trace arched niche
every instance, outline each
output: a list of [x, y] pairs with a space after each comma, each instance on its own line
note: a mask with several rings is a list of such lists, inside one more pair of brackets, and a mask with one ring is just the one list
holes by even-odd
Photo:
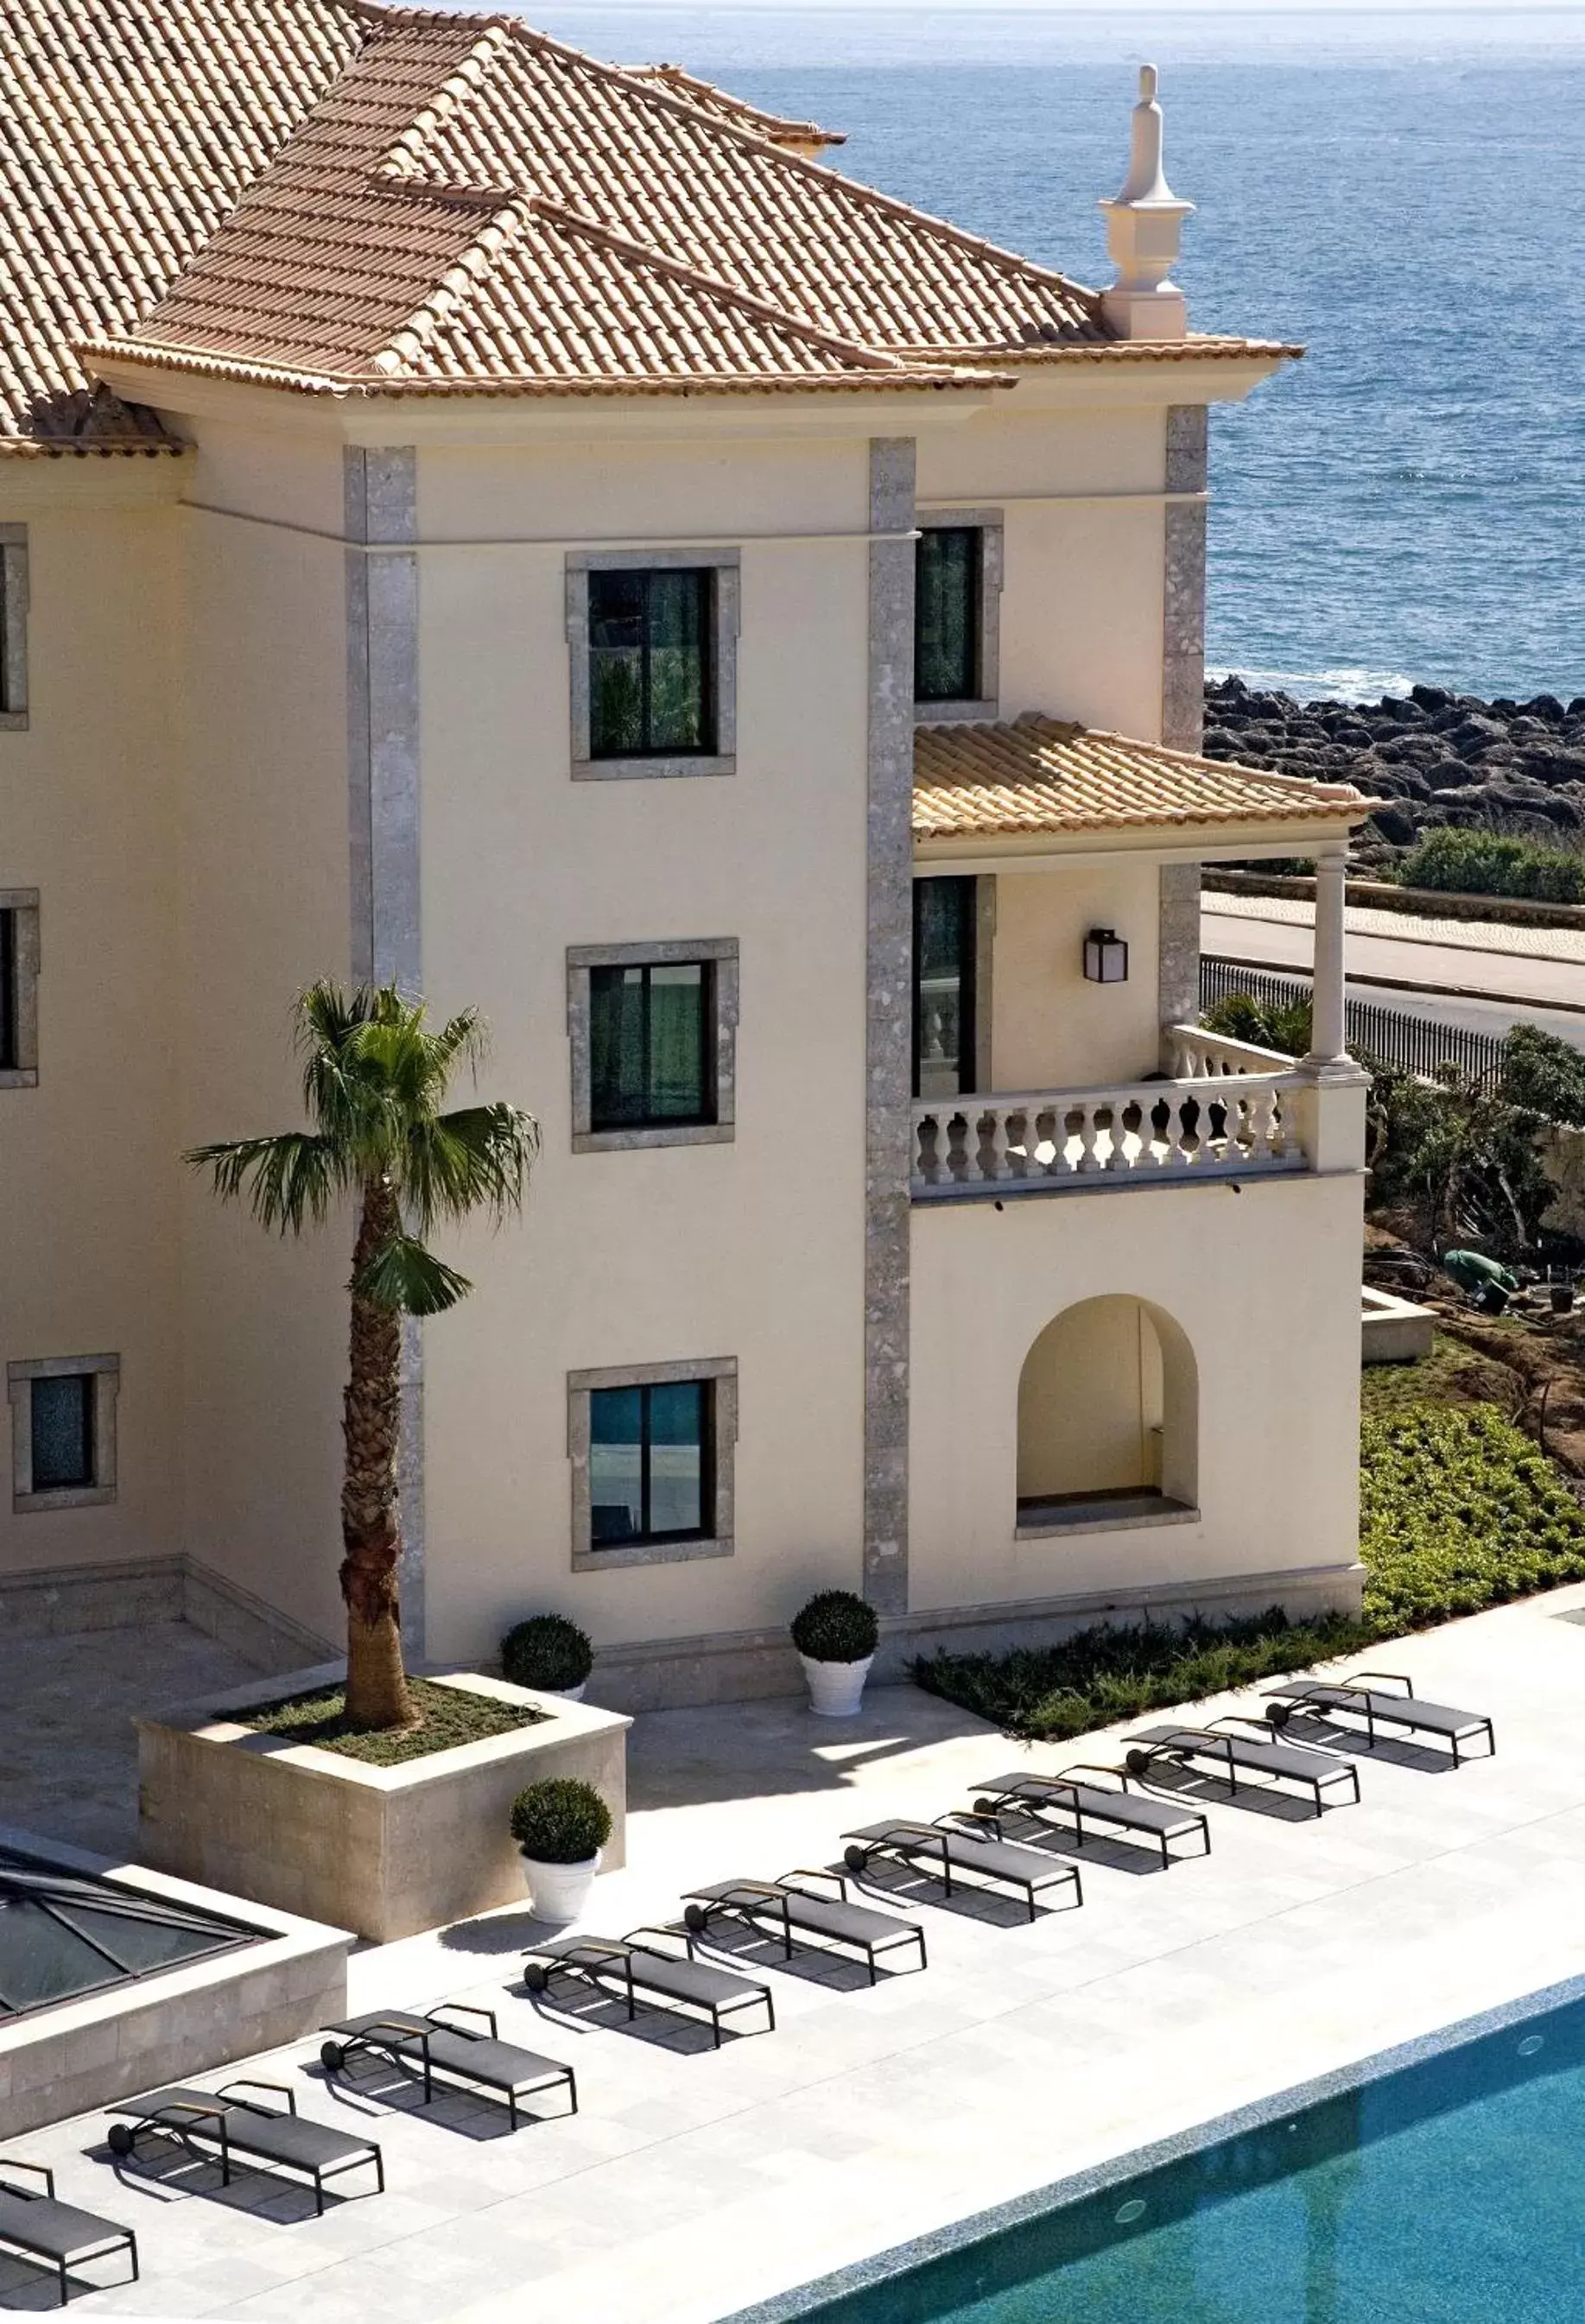
[[1121, 1294], [1090, 1298], [1064, 1310], [1042, 1329], [1025, 1358], [1018, 1387], [1017, 1491], [1019, 1526], [1077, 1524], [1110, 1505], [1119, 1515], [1193, 1508], [1197, 1501], [1198, 1374], [1188, 1338], [1175, 1320], [1148, 1301]]

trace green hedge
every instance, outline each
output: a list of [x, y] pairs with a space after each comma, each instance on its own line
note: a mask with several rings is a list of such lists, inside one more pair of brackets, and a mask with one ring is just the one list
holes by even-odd
[[917, 1683], [1024, 1738], [1062, 1739], [1363, 1649], [1385, 1638], [1585, 1576], [1585, 1515], [1550, 1461], [1494, 1406], [1425, 1405], [1365, 1422], [1361, 1436], [1361, 1556], [1368, 1572], [1362, 1617], [1292, 1623], [1279, 1611], [1221, 1625], [1097, 1627], [1048, 1649], [1017, 1651], [1001, 1656], [935, 1655], [914, 1665]]
[[1402, 862], [1399, 874], [1405, 885], [1436, 890], [1571, 903], [1585, 900], [1585, 855], [1522, 838], [1479, 829], [1444, 826], [1427, 834]]

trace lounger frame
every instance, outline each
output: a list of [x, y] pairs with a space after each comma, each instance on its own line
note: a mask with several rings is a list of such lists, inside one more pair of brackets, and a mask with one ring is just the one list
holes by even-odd
[[[1425, 1726], [1409, 1714], [1408, 1707], [1415, 1702], [1413, 1683], [1408, 1674], [1381, 1671], [1360, 1671], [1347, 1679], [1310, 1683], [1329, 1693], [1358, 1696], [1358, 1702], [1341, 1703], [1310, 1700], [1310, 1688], [1303, 1682], [1290, 1688], [1267, 1690], [1272, 1699], [1264, 1716], [1273, 1729], [1282, 1729], [1294, 1714], [1308, 1709], [1317, 1712], [1354, 1711], [1366, 1720], [1368, 1749], [1376, 1749], [1378, 1723], [1388, 1723], [1414, 1735], [1440, 1738], [1450, 1745], [1453, 1768], [1461, 1766], [1461, 1742], [1470, 1739], [1443, 1729]], [[1484, 1732], [1487, 1748], [1484, 1757], [1496, 1755], [1494, 1723], [1488, 1715], [1468, 1712], [1471, 1733]], [[1386, 1682], [1400, 1685], [1405, 1689], [1405, 1711], [1397, 1716], [1373, 1690]]]
[[[1130, 1773], [1142, 1776], [1157, 1758], [1189, 1766], [1195, 1758], [1221, 1760], [1219, 1773], [1235, 1796], [1240, 1788], [1239, 1768], [1233, 1754], [1237, 1741], [1271, 1743], [1267, 1722], [1247, 1715], [1229, 1713], [1203, 1729], [1182, 1729], [1182, 1744], [1166, 1741], [1138, 1744], [1129, 1748], [1126, 1763]], [[1351, 1785], [1353, 1804], [1360, 1801], [1359, 1773], [1350, 1762], [1317, 1751], [1312, 1754], [1322, 1765], [1313, 1775], [1288, 1769], [1252, 1770], [1244, 1766], [1242, 1788], [1259, 1791], [1285, 1782], [1295, 1783], [1310, 1790], [1317, 1817], [1324, 1813], [1324, 1790], [1346, 1779]], [[1228, 1726], [1254, 1728], [1261, 1731], [1255, 1737], [1221, 1734], [1220, 1730]], [[1291, 1749], [1310, 1751], [1310, 1746], [1293, 1745]]]
[[[1001, 1814], [1017, 1812], [1039, 1820], [1065, 1812], [1072, 1820], [1076, 1846], [1085, 1845], [1085, 1821], [1111, 1824], [1114, 1829], [1158, 1844], [1164, 1870], [1181, 1859], [1172, 1855], [1170, 1841], [1188, 1835], [1147, 1830], [1121, 1817], [1110, 1817], [1091, 1799], [1081, 1800], [1080, 1791], [1093, 1793], [1097, 1785], [1067, 1784], [1066, 1778], [1082, 1775], [1108, 1776], [1115, 1780], [1123, 1794], [1129, 1792], [1132, 1779], [1128, 1769], [1097, 1763], [1073, 1763], [1053, 1775], [1029, 1777], [1042, 1785], [1042, 1793], [1031, 1795], [1015, 1788], [988, 1789], [984, 1796], [976, 1800], [976, 1809], [994, 1823], [1000, 1836]], [[1197, 1853], [1207, 1856], [1212, 1851], [1209, 1820], [1202, 1811], [1184, 1808], [1184, 1821], [1196, 1828], [1203, 1845]], [[1053, 1795], [1066, 1790], [1070, 1795], [1065, 1802]]]
[[788, 1890], [796, 1890], [799, 1882], [825, 1880], [835, 1885], [838, 1902], [848, 1902], [848, 1883], [843, 1875], [828, 1868], [797, 1868], [769, 1882], [745, 1879], [733, 1883], [734, 1896], [725, 1898], [691, 1894], [685, 1902], [685, 1923], [690, 1936], [705, 1936], [713, 1919], [733, 1919], [757, 1933], [763, 1934], [768, 1921], [782, 1944], [784, 1959], [790, 1960], [799, 1946], [817, 1953], [850, 1945], [862, 1956], [871, 1987], [879, 1983], [878, 1956], [911, 1942], [917, 1947], [919, 1970], [927, 1968], [925, 1932], [917, 1923], [898, 1918], [894, 1934], [874, 1938], [813, 1931], [793, 1922]]
[[313, 2164], [259, 2154], [231, 2131], [228, 2116], [233, 2108], [278, 2120], [281, 2111], [234, 2095], [241, 2089], [266, 2090], [286, 2098], [286, 2114], [297, 2116], [295, 2094], [286, 2086], [253, 2078], [239, 2078], [213, 2094], [217, 2103], [207, 2107], [195, 2099], [172, 2100], [152, 2113], [137, 2114], [130, 2104], [124, 2110], [134, 2118], [113, 2123], [107, 2138], [112, 2153], [123, 2159], [134, 2158], [138, 2140], [146, 2134], [174, 2137], [198, 2159], [207, 2159], [195, 2141], [202, 2139], [217, 2148], [224, 2186], [229, 2186], [235, 2157], [268, 2176], [293, 2172], [310, 2182], [315, 2196], [316, 2216], [323, 2217], [325, 2180], [373, 2162], [377, 2178], [376, 2192], [385, 2192], [382, 2154], [374, 2141], [361, 2142], [360, 2151], [336, 2163]]
[[[892, 1829], [899, 1837], [894, 1841], [885, 1833], [867, 1840], [858, 1833], [844, 1834], [844, 1862], [850, 1871], [861, 1875], [877, 1855], [917, 1867], [921, 1859], [936, 1864], [946, 1896], [954, 1894], [954, 1874], [972, 1891], [990, 1882], [1023, 1893], [1030, 1923], [1037, 1919], [1037, 1895], [1049, 1887], [1072, 1886], [1075, 1907], [1084, 1902], [1079, 1868], [1054, 1860], [1046, 1877], [990, 1870], [972, 1863], [953, 1863], [949, 1843], [953, 1836], [968, 1839], [982, 1836], [966, 1826], [994, 1823], [995, 1819], [964, 1809], [932, 1820], [929, 1825], [901, 1818]], [[938, 1850], [933, 1849], [926, 1833], [939, 1831]]]
[[[682, 1938], [688, 1962], [696, 1959], [695, 1939], [687, 1929], [646, 1925], [630, 1932], [620, 1941], [582, 1937], [576, 1941], [581, 1950], [595, 1958], [585, 1961], [550, 1951], [549, 1947], [530, 1949], [524, 1961], [523, 1982], [530, 1994], [548, 1994], [557, 1976], [580, 1978], [597, 1991], [610, 1995], [612, 1988], [604, 1981], [608, 1976], [617, 1980], [614, 1997], [626, 2001], [628, 2022], [636, 2019], [643, 1980], [641, 1965], [635, 1974], [634, 1950], [673, 1961], [677, 1958], [657, 1944], [640, 1944], [640, 1939]], [[702, 2011], [712, 2030], [714, 2049], [722, 2045], [723, 2015], [763, 2003], [767, 2016], [766, 2032], [776, 2030], [774, 2002], [769, 1989], [749, 1979], [741, 1980], [751, 1989], [735, 1999], [717, 2001], [664, 1994], [647, 2005], [663, 2012]]]
[[[69, 2300], [69, 2272], [85, 2262], [114, 2255], [124, 2250], [131, 2263], [130, 2282], [140, 2281], [140, 2267], [135, 2232], [107, 2220], [101, 2222], [107, 2232], [102, 2240], [59, 2255], [32, 2244], [13, 2229], [0, 2231], [0, 2245], [56, 2272], [59, 2295], [58, 2305], [64, 2308]], [[54, 2172], [51, 2167], [8, 2156], [0, 2160], [0, 2190], [30, 2203], [39, 2202], [45, 2217], [58, 2202]], [[37, 2188], [14, 2184], [5, 2176], [10, 2171], [37, 2173], [44, 2182], [42, 2194]]]
[[519, 2128], [518, 2096], [566, 2086], [573, 2115], [578, 2111], [576, 2079], [572, 2067], [557, 2062], [554, 2070], [511, 2085], [470, 2075], [460, 2062], [433, 2058], [429, 2033], [419, 2031], [415, 2020], [437, 2031], [469, 2036], [470, 2029], [446, 2025], [443, 2014], [480, 2017], [487, 2024], [490, 2038], [499, 2040], [497, 2014], [484, 2006], [447, 2002], [429, 2011], [363, 2025], [355, 2031], [346, 2024], [322, 2028], [329, 2038], [321, 2045], [320, 2061], [327, 2075], [341, 2072], [351, 2057], [361, 2052], [384, 2059], [399, 2070], [419, 2063], [421, 2068], [424, 2104], [433, 2102], [436, 2075], [447, 2077], [442, 2087], [491, 2091], [506, 2095], [511, 2130]]

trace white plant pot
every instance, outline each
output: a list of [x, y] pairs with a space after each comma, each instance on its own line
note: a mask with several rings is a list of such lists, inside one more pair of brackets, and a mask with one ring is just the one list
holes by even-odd
[[524, 1857], [523, 1861], [534, 1918], [562, 1925], [575, 1921], [581, 1915], [602, 1863], [602, 1852], [597, 1850], [590, 1858], [569, 1864], [552, 1864]]
[[587, 1683], [586, 1680], [573, 1687], [556, 1689], [544, 1689], [543, 1692], [571, 1702], [582, 1702], [585, 1698]]
[[840, 1663], [817, 1660], [800, 1654], [799, 1657], [809, 1690], [812, 1712], [822, 1717], [850, 1717], [860, 1711], [865, 1682], [873, 1659], [873, 1655], [858, 1661]]

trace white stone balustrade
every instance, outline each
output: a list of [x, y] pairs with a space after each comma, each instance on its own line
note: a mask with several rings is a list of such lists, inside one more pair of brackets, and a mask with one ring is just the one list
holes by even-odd
[[[1284, 1059], [1287, 1071], [1250, 1070], [1233, 1062], [1206, 1064], [1198, 1074], [1116, 1087], [915, 1102], [911, 1190], [917, 1199], [987, 1193], [1022, 1185], [1048, 1191], [1101, 1182], [1121, 1185], [1306, 1169], [1313, 1167], [1299, 1131], [1301, 1075]], [[1205, 1035], [1204, 1043], [1221, 1051], [1239, 1048]]]
[[1174, 1079], [1193, 1079], [1221, 1075], [1288, 1074], [1294, 1072], [1296, 1061], [1286, 1054], [1212, 1033], [1202, 1027], [1178, 1024], [1169, 1028], [1166, 1036], [1166, 1070]]

